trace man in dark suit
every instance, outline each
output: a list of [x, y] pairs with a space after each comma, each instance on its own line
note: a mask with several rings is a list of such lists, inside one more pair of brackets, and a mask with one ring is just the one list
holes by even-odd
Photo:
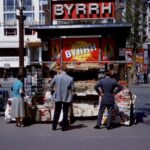
[[56, 130], [57, 126], [61, 111], [62, 106], [63, 108], [63, 114], [62, 127], [62, 131], [65, 131], [67, 129], [68, 121], [68, 114], [69, 108], [71, 104], [73, 97], [72, 99], [73, 94], [74, 86], [73, 78], [66, 73], [65, 70], [65, 65], [61, 65], [63, 66], [57, 68], [57, 70], [59, 73], [55, 76], [54, 77], [50, 83], [50, 90], [53, 96], [53, 100], [55, 101], [55, 108], [53, 120], [52, 126], [52, 130]]
[[99, 109], [98, 117], [96, 126], [93, 128], [100, 129], [101, 127], [101, 123], [104, 111], [106, 107], [108, 112], [107, 121], [107, 129], [111, 129], [111, 120], [112, 112], [114, 108], [115, 101], [114, 99], [114, 95], [120, 92], [123, 88], [120, 84], [118, 84], [116, 80], [111, 78], [110, 79], [111, 73], [107, 71], [105, 74], [105, 78], [98, 81], [94, 87], [96, 91], [101, 97], [101, 103]]
[[144, 83], [148, 83], [147, 78], [148, 80], [148, 76], [147, 72], [144, 72]]

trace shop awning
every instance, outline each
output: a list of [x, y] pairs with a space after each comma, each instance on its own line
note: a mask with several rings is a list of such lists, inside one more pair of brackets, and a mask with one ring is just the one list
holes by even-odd
[[125, 38], [129, 35], [131, 27], [131, 24], [123, 23], [108, 23], [106, 24], [89, 24], [71, 25], [34, 25], [29, 27], [29, 29], [37, 31], [40, 37], [46, 36], [50, 37], [59, 36], [68, 36], [73, 35], [71, 36], [78, 35], [76, 36], [83, 35], [100, 35], [104, 36], [111, 35], [120, 36], [120, 38]]
[[42, 47], [42, 45], [43, 47], [42, 42], [27, 42], [26, 45], [27, 47], [32, 48]]

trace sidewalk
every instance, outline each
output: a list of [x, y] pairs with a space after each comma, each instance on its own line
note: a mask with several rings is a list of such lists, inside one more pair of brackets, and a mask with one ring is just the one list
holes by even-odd
[[145, 84], [143, 83], [140, 83], [130, 86], [135, 88], [137, 87], [140, 88], [150, 88], [150, 83]]

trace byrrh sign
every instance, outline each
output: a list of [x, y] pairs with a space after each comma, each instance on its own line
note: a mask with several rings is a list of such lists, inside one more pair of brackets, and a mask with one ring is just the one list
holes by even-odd
[[90, 0], [81, 0], [79, 1], [75, 0], [69, 1], [71, 0], [65, 1], [67, 0], [63, 1], [53, 0], [52, 3], [52, 20], [70, 20], [87, 19], [92, 19], [109, 18], [114, 18], [115, 14], [115, 2], [114, 0], [112, 1], [106, 0], [108, 1], [103, 0], [103, 1], [94, 0], [88, 1]]

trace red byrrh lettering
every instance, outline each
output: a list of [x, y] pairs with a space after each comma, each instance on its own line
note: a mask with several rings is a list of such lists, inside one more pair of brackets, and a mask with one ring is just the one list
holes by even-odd
[[111, 16], [112, 18], [114, 15], [114, 4], [113, 2], [110, 2], [106, 3], [87, 3], [89, 4], [79, 3], [63, 4], [53, 4], [53, 19], [62, 19], [73, 18], [71, 19], [80, 18], [88, 18], [88, 17], [92, 18], [93, 15], [95, 15], [99, 17], [103, 17], [103, 18]]

